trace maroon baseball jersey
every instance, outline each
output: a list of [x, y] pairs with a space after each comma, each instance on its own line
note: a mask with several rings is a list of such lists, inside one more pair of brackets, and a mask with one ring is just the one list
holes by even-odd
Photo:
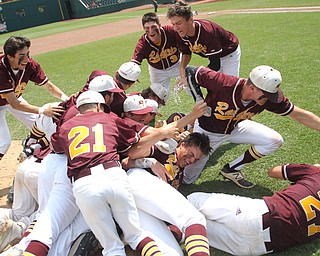
[[178, 43], [180, 51], [184, 54], [189, 54], [194, 53], [201, 56], [201, 57], [208, 58], [211, 56], [216, 56], [223, 57], [235, 51], [239, 45], [239, 41], [237, 37], [231, 32], [226, 30], [217, 24], [213, 22], [206, 20], [194, 20], [195, 28], [195, 35], [191, 37], [187, 36], [183, 38], [179, 37]]
[[[4, 93], [14, 92], [17, 98], [22, 95], [26, 87], [28, 82], [31, 81], [40, 86], [46, 83], [48, 79], [44, 72], [38, 63], [34, 60], [30, 59], [24, 70], [18, 70], [17, 73], [12, 70], [8, 61], [4, 56], [0, 56], [0, 94], [6, 94]], [[7, 105], [8, 103], [6, 100], [0, 97], [0, 106]]]
[[57, 141], [52, 141], [55, 148], [61, 148], [68, 157], [68, 176], [81, 176], [81, 172], [97, 165], [111, 161], [119, 161], [120, 159], [118, 152], [118, 148], [129, 148], [134, 143], [138, 142], [139, 138], [138, 134], [125, 124], [118, 116], [101, 112], [95, 112], [89, 111], [74, 117], [62, 124], [58, 132]]
[[148, 38], [146, 34], [145, 34], [139, 39], [137, 44], [131, 61], [141, 65], [144, 58], [148, 61], [149, 65], [157, 69], [163, 70], [168, 68], [172, 66], [178, 62], [180, 58], [180, 53], [178, 49], [177, 42], [178, 36], [171, 25], [160, 27], [161, 39], [161, 43], [159, 46], [155, 44], [150, 40]]
[[[159, 162], [164, 165], [167, 170], [173, 178], [173, 180], [169, 181], [167, 181], [170, 185], [177, 189], [182, 183], [183, 175], [183, 171], [184, 169], [179, 167], [177, 164], [177, 158], [175, 153], [170, 154], [166, 154], [162, 152], [154, 146], [152, 152], [149, 156], [155, 159]], [[149, 172], [153, 174], [153, 173], [150, 168], [148, 170]]]
[[142, 134], [149, 126], [142, 123], [136, 121], [130, 118], [126, 117], [124, 117], [123, 120], [126, 124], [132, 128], [133, 130], [139, 134]]
[[278, 103], [273, 103], [268, 101], [262, 106], [258, 105], [254, 100], [246, 104], [242, 101], [241, 96], [242, 88], [247, 80], [244, 79], [228, 75], [203, 67], [197, 67], [195, 74], [195, 80], [200, 86], [206, 88], [207, 94], [204, 101], [212, 108], [212, 113], [210, 117], [203, 116], [198, 119], [201, 127], [206, 130], [214, 133], [229, 134], [231, 133], [238, 123], [244, 120], [250, 119], [255, 115], [260, 113], [265, 109], [283, 116], [287, 115], [293, 111], [294, 105], [285, 96], [282, 102]]
[[[111, 104], [110, 103], [110, 108], [112, 112], [116, 113], [119, 117], [121, 117], [124, 111], [123, 108], [123, 104], [127, 96], [125, 92], [120, 92], [122, 93], [114, 93], [113, 100]], [[124, 89], [123, 88], [120, 82], [116, 80], [114, 80], [119, 88], [122, 89]]]
[[319, 168], [311, 165], [299, 164], [282, 165], [282, 173], [284, 178], [294, 183], [287, 188], [287, 189], [277, 192], [271, 197], [263, 197], [270, 211], [270, 231], [271, 239], [274, 251], [279, 251], [292, 246], [309, 242], [320, 238], [320, 172]]

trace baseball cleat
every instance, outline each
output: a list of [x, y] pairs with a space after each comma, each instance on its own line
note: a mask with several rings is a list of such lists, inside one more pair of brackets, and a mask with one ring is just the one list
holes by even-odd
[[0, 236], [0, 252], [1, 252], [13, 241], [18, 238], [22, 238], [21, 237], [23, 233], [23, 229], [22, 226], [12, 220], [8, 218], [5, 218], [0, 221], [1, 225]]
[[226, 164], [220, 172], [221, 175], [223, 176], [227, 179], [232, 181], [237, 185], [242, 188], [251, 188], [255, 185], [249, 181], [245, 179], [245, 174], [244, 176], [243, 172], [234, 170], [229, 167], [229, 164]]
[[70, 249], [68, 256], [91, 256], [93, 255], [101, 249], [100, 243], [99, 242], [96, 238], [92, 231], [88, 231], [86, 232], [81, 234], [73, 243]]

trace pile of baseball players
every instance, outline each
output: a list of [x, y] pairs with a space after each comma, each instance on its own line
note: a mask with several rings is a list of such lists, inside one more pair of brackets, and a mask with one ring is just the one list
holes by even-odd
[[[250, 145], [247, 151], [231, 162], [225, 164], [220, 174], [243, 189], [255, 186], [245, 176], [242, 170], [248, 164], [272, 153], [282, 145], [283, 139], [279, 133], [268, 127], [252, 120], [253, 116], [267, 110], [283, 116], [288, 116], [313, 130], [320, 131], [320, 117], [296, 106], [284, 95], [279, 87], [282, 82], [281, 72], [265, 64], [253, 68], [247, 79], [239, 77], [241, 51], [238, 38], [231, 32], [208, 20], [194, 20], [191, 8], [186, 2], [178, 1], [168, 7], [167, 17], [172, 25], [161, 26], [157, 13], [146, 13], [142, 18], [142, 25], [145, 32], [138, 40], [131, 61], [121, 64], [113, 76], [102, 70], [92, 70], [79, 93], [68, 96], [50, 81], [37, 62], [29, 57], [30, 39], [18, 36], [10, 37], [5, 43], [0, 65], [0, 160], [7, 151], [11, 140], [5, 116], [7, 110], [30, 128], [30, 135], [23, 143], [24, 149], [18, 158], [21, 162], [15, 177], [12, 209], [0, 209], [0, 255], [53, 256], [80, 255], [126, 255], [125, 243], [141, 255], [175, 255], [202, 256], [210, 254], [210, 246], [235, 255], [263, 255], [320, 238], [320, 166], [304, 164], [287, 164], [271, 168], [267, 174], [274, 178], [288, 180], [293, 183], [286, 189], [260, 199], [217, 193], [193, 193], [185, 197], [177, 190], [180, 184], [191, 184], [199, 178], [209, 158], [219, 146], [226, 142]], [[164, 121], [158, 110], [170, 100], [171, 80], [176, 80], [175, 89], [186, 90], [195, 102], [190, 113], [174, 113]], [[21, 97], [28, 81], [43, 87], [60, 100], [39, 107], [30, 104]], [[133, 86], [141, 74], [140, 65], [145, 58], [147, 62], [151, 85], [139, 92], [128, 94], [124, 92]], [[208, 59], [207, 67], [189, 65], [193, 53]]]

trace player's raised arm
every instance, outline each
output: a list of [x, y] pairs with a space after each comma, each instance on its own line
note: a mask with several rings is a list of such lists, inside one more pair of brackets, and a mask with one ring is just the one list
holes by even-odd
[[157, 142], [163, 139], [168, 138], [173, 138], [179, 135], [179, 132], [176, 123], [172, 123], [170, 124], [169, 124], [159, 128], [149, 129], [148, 134], [144, 134], [141, 138], [138, 143], [134, 144], [128, 151], [128, 156], [133, 159], [141, 158], [144, 157], [149, 156], [151, 147]]

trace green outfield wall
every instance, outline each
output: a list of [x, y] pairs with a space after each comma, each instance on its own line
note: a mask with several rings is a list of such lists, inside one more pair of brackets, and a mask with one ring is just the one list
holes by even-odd
[[[36, 26], [69, 19], [78, 18], [82, 18], [120, 11], [126, 9], [148, 4], [152, 4], [152, 0], [17, 0], [0, 3], [0, 33], [5, 33]], [[170, 0], [158, 0], [159, 5], [160, 4], [170, 3]]]

